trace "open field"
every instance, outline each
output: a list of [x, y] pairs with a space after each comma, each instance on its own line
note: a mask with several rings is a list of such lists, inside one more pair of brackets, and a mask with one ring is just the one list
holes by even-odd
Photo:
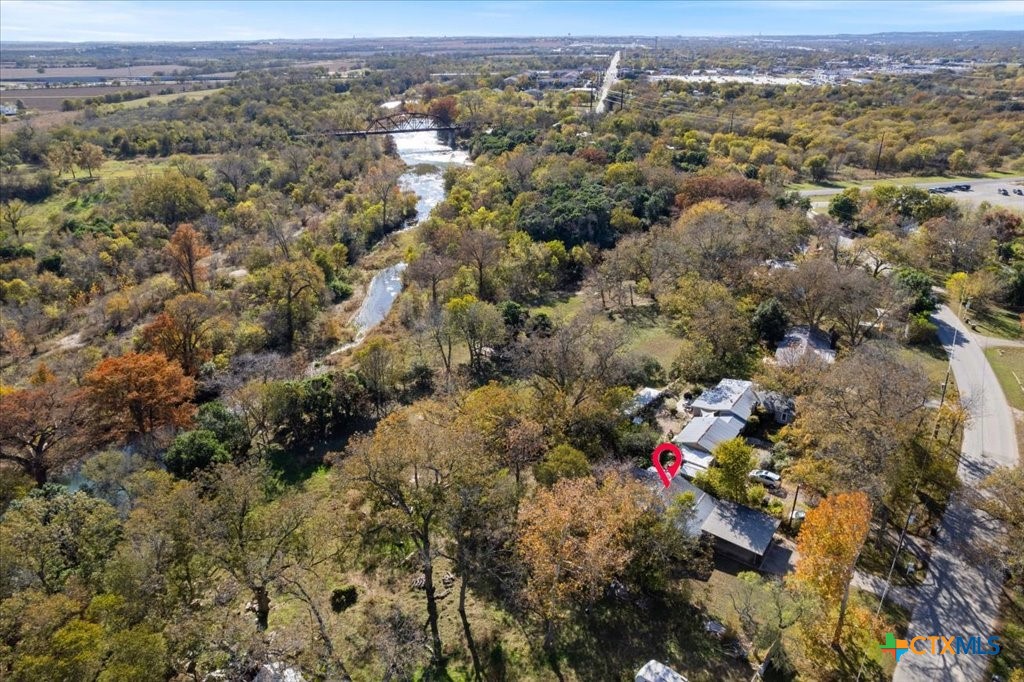
[[994, 347], [985, 350], [985, 354], [990, 363], [1011, 406], [1019, 410], [1024, 410], [1024, 388], [1020, 385], [1024, 383], [1024, 348]]
[[132, 78], [149, 77], [160, 74], [169, 75], [173, 72], [188, 70], [188, 66], [176, 64], [153, 64], [149, 65], [123, 66], [111, 68], [100, 68], [89, 66], [63, 67], [45, 67], [41, 74], [37, 68], [16, 68], [6, 67], [0, 68], [0, 80], [11, 80], [16, 79], [23, 80], [76, 77], [89, 78]]
[[[164, 84], [144, 85], [98, 86], [55, 88], [15, 89], [0, 91], [0, 103], [13, 105], [19, 99], [27, 109], [43, 112], [61, 111], [64, 100], [75, 100], [127, 92], [148, 92], [154, 94], [161, 91], [170, 89], [177, 93], [190, 91], [192, 85], [168, 83]], [[151, 98], [144, 98], [136, 101], [147, 101]]]
[[224, 88], [210, 88], [212, 89], [185, 91], [177, 91], [172, 94], [156, 95], [146, 98], [119, 103], [106, 105], [102, 105], [103, 111], [112, 111], [116, 109], [130, 109], [148, 106], [152, 103], [163, 104], [174, 101], [182, 97], [188, 100], [198, 100], [221, 91]]
[[872, 177], [861, 179], [856, 178], [850, 179], [834, 180], [823, 183], [805, 182], [788, 185], [786, 189], [797, 190], [812, 196], [816, 193], [828, 194], [837, 192], [850, 187], [868, 187], [880, 184], [898, 185], [937, 185], [945, 183], [962, 182], [970, 182], [986, 179], [1009, 179], [1019, 177], [1019, 173], [1004, 171], [992, 171], [984, 173], [969, 175], [951, 175]]

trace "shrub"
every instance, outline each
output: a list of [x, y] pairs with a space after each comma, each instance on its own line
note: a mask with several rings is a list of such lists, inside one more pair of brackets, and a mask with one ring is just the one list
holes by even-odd
[[331, 607], [334, 612], [339, 613], [343, 612], [357, 603], [358, 595], [357, 587], [351, 585], [347, 585], [342, 587], [334, 589], [331, 594], [330, 601]]

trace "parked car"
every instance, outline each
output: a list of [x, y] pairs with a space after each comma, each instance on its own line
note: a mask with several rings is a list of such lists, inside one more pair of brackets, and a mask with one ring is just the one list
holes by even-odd
[[1013, 190], [1013, 194], [1024, 196], [1024, 189], [1017, 188]]
[[970, 191], [971, 189], [971, 185], [967, 184], [960, 184], [962, 185], [958, 185], [954, 186], [954, 189], [961, 191]]
[[999, 194], [1006, 196], [1009, 196], [1009, 192], [1005, 188], [1001, 188], [998, 190]]
[[759, 469], [749, 472], [749, 478], [769, 488], [773, 489], [781, 487], [781, 476], [778, 474], [767, 470]]

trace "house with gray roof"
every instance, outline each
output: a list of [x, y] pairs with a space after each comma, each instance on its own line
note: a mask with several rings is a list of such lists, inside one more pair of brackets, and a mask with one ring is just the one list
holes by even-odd
[[733, 416], [744, 422], [748, 420], [757, 404], [757, 398], [754, 391], [752, 382], [738, 379], [722, 379], [716, 386], [706, 389], [691, 405], [691, 409], [696, 415], [711, 416]]
[[643, 472], [643, 478], [649, 485], [654, 486], [666, 505], [672, 504], [679, 495], [688, 494], [694, 497], [694, 513], [680, 530], [693, 537], [705, 534], [713, 538], [716, 552], [733, 559], [755, 567], [759, 566], [771, 545], [774, 534], [780, 525], [780, 520], [761, 511], [740, 504], [718, 499], [679, 476], [673, 478], [669, 487], [665, 488], [653, 467]]

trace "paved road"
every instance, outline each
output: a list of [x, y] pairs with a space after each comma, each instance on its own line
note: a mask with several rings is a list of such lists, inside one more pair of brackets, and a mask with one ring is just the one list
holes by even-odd
[[[955, 192], [939, 195], [974, 204], [978, 204], [985, 201], [991, 204], [1024, 211], [1024, 196], [1012, 194], [1012, 189], [1024, 187], [1024, 176], [1018, 176], [996, 179], [966, 179], [916, 183], [914, 186], [925, 189], [935, 187], [940, 187], [958, 184], [967, 184], [971, 185], [971, 190], [966, 192]], [[827, 198], [842, 191], [845, 188], [819, 188], [821, 189], [801, 190], [799, 195], [810, 198], [816, 202], [826, 202]], [[1004, 196], [998, 193], [1000, 188], [1008, 190], [1009, 194]], [[870, 189], [872, 185], [866, 184], [859, 187], [865, 190]]]
[[621, 51], [616, 51], [605, 74], [600, 91], [598, 104], [596, 109], [597, 113], [605, 113], [606, 99], [612, 87], [617, 80], [618, 65], [621, 55]]
[[[978, 482], [997, 466], [1013, 466], [1019, 461], [1013, 414], [976, 337], [965, 328], [948, 307], [942, 306], [932, 319], [939, 327], [939, 337], [951, 354], [953, 371], [963, 404], [972, 417], [965, 428], [959, 474], [965, 488], [949, 505], [931, 556], [929, 574], [919, 593], [920, 598], [909, 627], [909, 636], [945, 635], [986, 636], [994, 634], [1003, 576], [991, 561], [991, 542], [997, 538], [1000, 531], [988, 516], [977, 510], [972, 503]], [[990, 657], [977, 655], [916, 655], [909, 653], [900, 658], [893, 682], [980, 682], [984, 678]], [[958, 330], [954, 344], [954, 329]]]

